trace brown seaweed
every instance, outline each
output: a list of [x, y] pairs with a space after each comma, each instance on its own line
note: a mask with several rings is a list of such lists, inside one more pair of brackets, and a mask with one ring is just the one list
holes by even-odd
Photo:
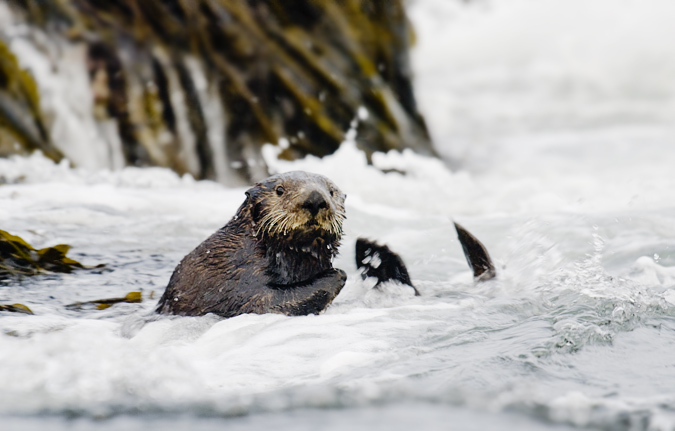
[[73, 309], [80, 309], [88, 305], [95, 305], [97, 309], [101, 310], [106, 309], [118, 303], [142, 303], [142, 292], [129, 292], [125, 297], [119, 298], [113, 298], [94, 300], [81, 302], [77, 302], [72, 304], [66, 305], [66, 308]]
[[0, 312], [4, 311], [8, 312], [12, 312], [33, 315], [34, 313], [26, 306], [22, 304], [15, 303], [15, 304], [8, 305], [10, 304], [0, 304]]
[[69, 273], [76, 269], [85, 268], [82, 264], [66, 256], [70, 248], [69, 245], [61, 244], [54, 246], [40, 249], [36, 249], [29, 244], [19, 236], [13, 235], [0, 229], [0, 275], [33, 275], [45, 272], [52, 272]]

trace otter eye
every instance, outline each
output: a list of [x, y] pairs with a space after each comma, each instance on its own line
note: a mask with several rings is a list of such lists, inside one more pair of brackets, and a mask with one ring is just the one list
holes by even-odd
[[278, 186], [276, 189], [276, 194], [279, 196], [284, 195], [282, 194], [286, 191], [285, 190], [282, 186]]
[[330, 196], [333, 197], [334, 197], [334, 191], [332, 188], [330, 191]]

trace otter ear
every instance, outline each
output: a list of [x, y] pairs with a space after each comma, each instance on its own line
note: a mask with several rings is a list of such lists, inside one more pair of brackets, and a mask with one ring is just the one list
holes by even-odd
[[247, 201], [249, 204], [253, 204], [258, 201], [262, 190], [261, 189], [260, 184], [256, 184], [256, 185], [245, 192], [245, 193], [247, 197]]
[[263, 198], [263, 194], [273, 188], [277, 181], [270, 181], [269, 179], [264, 181], [256, 183], [256, 184], [245, 192], [250, 203], [254, 204], [258, 202]]
[[259, 218], [259, 205], [258, 205], [263, 198], [263, 194], [264, 192], [262, 184], [259, 183], [245, 192], [247, 199], [242, 205], [241, 209], [247, 209], [251, 215], [252, 221], [257, 222]]

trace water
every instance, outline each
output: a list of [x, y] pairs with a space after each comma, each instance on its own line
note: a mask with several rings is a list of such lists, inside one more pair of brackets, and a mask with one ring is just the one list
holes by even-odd
[[[318, 316], [241, 316], [231, 319], [153, 317], [153, 308], [178, 260], [231, 217], [244, 198], [244, 190], [178, 177], [166, 170], [128, 168], [118, 172], [79, 170], [49, 162], [40, 156], [0, 161], [0, 174], [10, 183], [0, 187], [0, 226], [39, 247], [68, 242], [73, 257], [89, 265], [105, 263], [108, 270], [31, 278], [0, 286], [0, 301], [29, 304], [36, 316], [4, 315], [0, 318], [0, 413], [4, 429], [325, 429], [548, 429], [675, 430], [675, 251], [675, 150], [675, 90], [672, 77], [675, 61], [668, 42], [675, 35], [668, 16], [675, 8], [669, 1], [540, 1], [475, 2], [467, 6], [443, 0], [419, 0], [410, 4], [419, 39], [415, 54], [418, 93], [438, 146], [452, 167], [407, 153], [376, 156], [375, 166], [408, 172], [386, 174], [369, 165], [348, 141], [335, 156], [292, 163], [268, 160], [275, 170], [303, 169], [327, 174], [348, 194], [346, 236], [335, 266], [348, 271], [348, 284], [326, 312]], [[372, 291], [373, 280], [361, 281], [354, 266], [354, 242], [361, 235], [386, 243], [402, 256], [422, 297], [399, 285]], [[479, 237], [491, 252], [500, 274], [496, 280], [474, 285], [452, 227], [453, 218]], [[142, 304], [119, 304], [105, 310], [68, 310], [63, 306], [78, 301], [124, 296], [129, 291], [143, 291]]]

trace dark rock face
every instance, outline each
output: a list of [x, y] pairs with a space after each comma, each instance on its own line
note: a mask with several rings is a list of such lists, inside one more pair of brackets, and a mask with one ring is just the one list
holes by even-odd
[[[34, 27], [34, 33], [49, 35], [33, 45], [38, 50], [60, 52], [65, 47], [84, 47], [83, 66], [88, 69], [93, 110], [91, 119], [99, 124], [115, 124], [124, 164], [164, 166], [196, 177], [251, 183], [269, 175], [259, 149], [264, 142], [277, 144], [282, 137], [290, 143], [279, 156], [286, 159], [332, 154], [340, 145], [362, 106], [369, 113], [357, 123], [357, 145], [370, 156], [374, 152], [410, 148], [421, 154], [435, 155], [425, 124], [417, 108], [412, 85], [408, 51], [414, 37], [403, 7], [403, 0], [350, 0], [346, 1], [276, 0], [205, 1], [145, 0], [141, 1], [51, 0], [35, 2], [9, 0], [14, 20]], [[25, 100], [26, 91], [15, 91], [18, 84], [38, 88], [16, 68], [5, 71], [1, 65], [11, 63], [12, 53], [0, 43], [0, 155], [6, 130], [23, 145], [22, 151], [38, 148], [56, 160], [64, 154], [73, 160], [65, 142], [53, 142], [46, 120], [60, 112], [40, 112], [37, 93]]]
[[329, 180], [323, 176], [301, 172], [291, 172], [270, 177], [247, 191], [247, 198], [231, 221], [215, 233], [184, 258], [175, 270], [157, 308], [158, 313], [185, 315], [201, 315], [212, 313], [227, 317], [248, 313], [280, 313], [290, 315], [316, 314], [326, 308], [344, 286], [347, 277], [343, 271], [332, 267], [342, 233], [345, 195]]

